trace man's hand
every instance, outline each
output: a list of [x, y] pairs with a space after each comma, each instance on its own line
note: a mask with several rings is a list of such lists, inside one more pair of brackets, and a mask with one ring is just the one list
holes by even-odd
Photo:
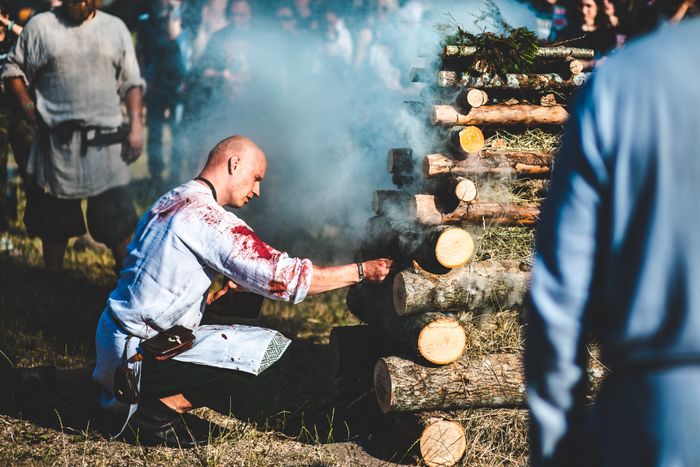
[[121, 158], [128, 164], [135, 162], [141, 155], [144, 143], [143, 128], [140, 120], [134, 119], [131, 123], [129, 133], [126, 140], [122, 146], [122, 151]]
[[360, 269], [358, 263], [353, 263], [340, 266], [323, 267], [321, 266], [314, 266], [312, 280], [308, 294], [313, 295], [344, 287], [350, 286], [364, 280], [371, 282], [381, 282], [387, 277], [393, 261], [387, 258], [383, 258], [366, 261], [362, 263], [362, 275], [360, 275]]
[[363, 262], [364, 275], [364, 279], [371, 282], [382, 282], [387, 276], [394, 261], [385, 257], [380, 259], [371, 260]]
[[207, 305], [211, 304], [219, 299], [229, 292], [243, 292], [246, 290], [237, 284], [230, 280], [227, 280], [224, 286], [215, 292], [209, 292], [207, 299]]

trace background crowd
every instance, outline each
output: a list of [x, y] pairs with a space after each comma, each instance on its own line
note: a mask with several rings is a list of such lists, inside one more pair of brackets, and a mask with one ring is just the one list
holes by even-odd
[[[286, 153], [278, 173], [270, 173], [271, 184], [290, 192], [308, 191], [325, 194], [324, 204], [339, 207], [325, 217], [343, 217], [350, 224], [360, 224], [352, 206], [365, 203], [370, 187], [381, 185], [381, 171], [374, 170], [384, 164], [367, 163], [394, 145], [410, 146], [417, 150], [427, 145], [413, 123], [399, 120], [397, 109], [404, 100], [420, 100], [420, 87], [408, 81], [407, 70], [419, 63], [418, 54], [434, 58], [435, 24], [455, 22], [445, 11], [465, 13], [456, 19], [468, 29], [482, 6], [482, 2], [454, 2], [450, 5], [424, 0], [282, 0], [267, 2], [240, 0], [153, 0], [147, 1], [103, 0], [98, 7], [121, 18], [133, 35], [141, 73], [147, 84], [144, 96], [148, 181], [152, 198], [197, 173], [206, 156], [206, 149], [231, 132], [245, 132], [265, 144], [268, 153]], [[626, 31], [621, 28], [616, 7], [629, 14], [629, 5], [603, 0], [538, 0], [531, 4], [500, 4], [507, 20], [536, 29], [540, 40], [596, 49], [599, 58], [623, 44]], [[12, 197], [17, 190], [7, 189], [7, 154], [12, 146], [19, 173], [24, 177], [32, 134], [12, 97], [3, 93], [0, 103], [0, 229], [5, 230], [16, 211]], [[0, 53], [7, 54], [31, 15], [59, 6], [60, 2], [4, 0], [0, 17]], [[325, 216], [311, 202], [303, 212], [270, 198], [264, 203], [275, 203], [275, 212], [289, 212], [289, 223], [308, 223]], [[676, 21], [695, 6], [693, 1], [677, 3], [667, 16]], [[284, 213], [277, 223], [285, 224]]]

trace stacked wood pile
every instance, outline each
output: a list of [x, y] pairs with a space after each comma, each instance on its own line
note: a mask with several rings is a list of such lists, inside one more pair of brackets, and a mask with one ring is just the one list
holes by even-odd
[[[525, 460], [525, 390], [522, 367], [519, 314], [528, 286], [532, 234], [555, 156], [556, 145], [527, 147], [511, 142], [541, 133], [556, 141], [568, 116], [567, 105], [573, 92], [589, 78], [580, 61], [592, 58], [591, 50], [558, 47], [538, 49], [538, 74], [496, 76], [483, 73], [484, 64], [472, 61], [473, 47], [446, 45], [438, 74], [412, 69], [412, 79], [425, 81], [431, 78], [432, 103], [426, 104], [425, 122], [435, 128], [437, 150], [428, 154], [416, 154], [407, 147], [388, 151], [388, 170], [397, 189], [374, 192], [372, 217], [359, 255], [364, 258], [389, 256], [395, 259], [395, 272], [381, 285], [358, 284], [348, 292], [347, 308], [369, 326], [337, 328], [330, 334], [339, 372], [347, 374], [373, 371], [372, 385], [380, 410], [416, 430], [422, 460], [428, 465], [454, 465], [483, 437], [517, 438], [518, 454], [504, 453]], [[498, 254], [522, 234], [513, 231], [526, 232], [525, 253], [515, 258]], [[589, 373], [591, 381], [599, 381], [604, 371], [597, 365]]]

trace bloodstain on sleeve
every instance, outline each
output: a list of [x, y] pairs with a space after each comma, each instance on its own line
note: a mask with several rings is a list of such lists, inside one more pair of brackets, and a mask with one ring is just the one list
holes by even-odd
[[259, 258], [268, 260], [272, 258], [272, 253], [274, 249], [265, 243], [247, 226], [242, 225], [231, 228], [231, 233], [235, 235], [239, 235], [243, 237], [244, 248], [248, 249], [250, 252], [255, 254]]
[[278, 251], [264, 242], [246, 225], [237, 225], [230, 228], [233, 242], [233, 247], [227, 262], [230, 270], [227, 275], [245, 287], [270, 298], [298, 303], [306, 296], [310, 284], [312, 267], [310, 261], [306, 259], [292, 258], [286, 253]]

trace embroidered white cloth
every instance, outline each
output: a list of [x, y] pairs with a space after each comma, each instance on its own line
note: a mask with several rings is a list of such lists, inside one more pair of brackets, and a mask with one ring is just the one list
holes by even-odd
[[[290, 341], [276, 331], [253, 326], [199, 326], [212, 279], [221, 273], [245, 288], [269, 298], [297, 303], [305, 298], [311, 282], [313, 269], [310, 260], [294, 258], [267, 245], [258, 238], [246, 223], [217, 204], [208, 188], [191, 180], [163, 195], [141, 219], [128, 250], [128, 255], [116, 288], [110, 295], [107, 306], [98, 324], [96, 336], [97, 359], [93, 377], [102, 387], [101, 403], [104, 408], [117, 412], [130, 408], [113, 398], [113, 379], [115, 368], [135, 354], [140, 341], [178, 324], [193, 329], [196, 337], [193, 348], [177, 356], [176, 360], [257, 374], [280, 358]], [[140, 379], [140, 362], [128, 362]], [[136, 410], [136, 405], [131, 405], [129, 415]]]

